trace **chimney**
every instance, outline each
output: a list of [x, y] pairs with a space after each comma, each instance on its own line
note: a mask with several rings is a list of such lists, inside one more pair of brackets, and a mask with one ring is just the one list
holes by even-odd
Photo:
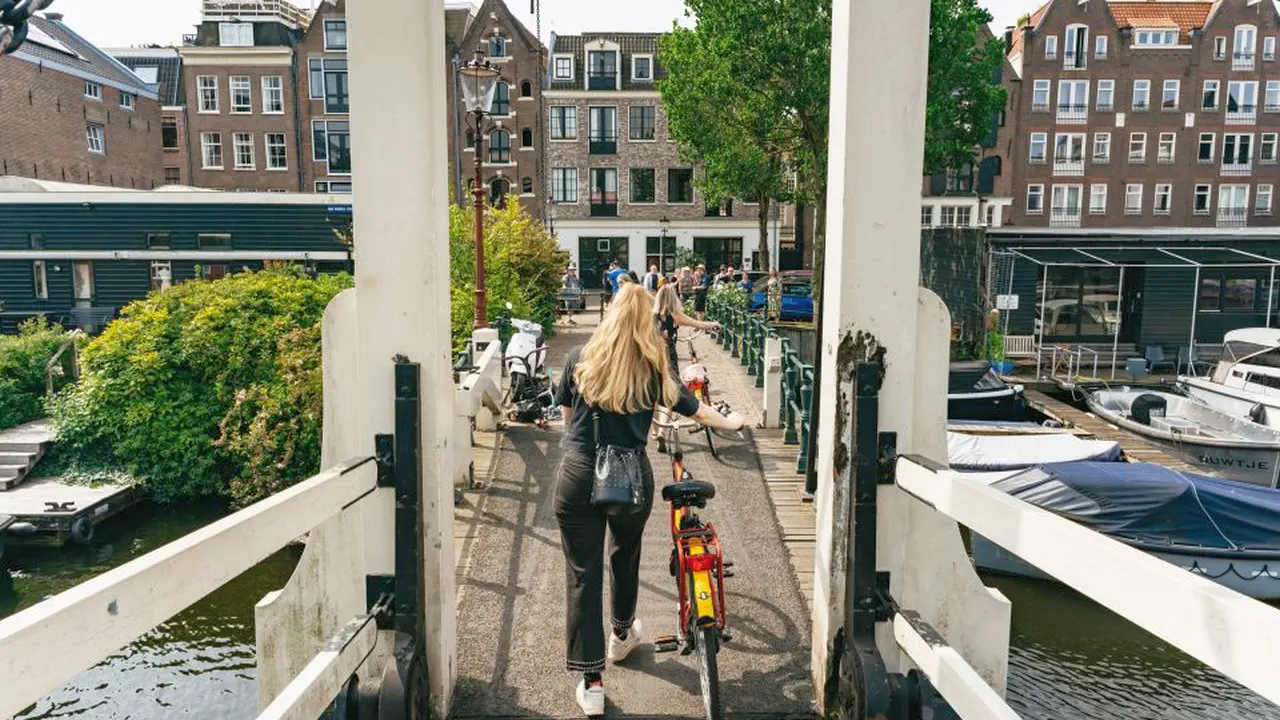
[[45, 12], [44, 17], [48, 20], [58, 22], [62, 21], [64, 17], [63, 13], [49, 12]]
[[1007, 26], [1004, 33], [1005, 54], [1007, 54], [1011, 51], [1015, 29], [1013, 26]]

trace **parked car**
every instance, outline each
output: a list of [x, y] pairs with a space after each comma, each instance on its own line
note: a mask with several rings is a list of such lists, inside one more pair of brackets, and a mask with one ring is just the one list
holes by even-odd
[[[811, 271], [789, 271], [781, 274], [783, 288], [780, 315], [779, 319], [785, 321], [811, 321], [813, 317], [812, 276]], [[768, 278], [764, 277], [755, 281], [750, 301], [750, 311], [763, 311], [767, 305], [767, 290]]]

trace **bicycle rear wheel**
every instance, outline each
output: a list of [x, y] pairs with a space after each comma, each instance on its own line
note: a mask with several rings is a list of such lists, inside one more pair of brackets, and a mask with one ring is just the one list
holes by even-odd
[[717, 658], [719, 642], [719, 629], [713, 626], [707, 628], [695, 629], [694, 634], [695, 650], [699, 665], [699, 672], [705, 713], [708, 720], [723, 720], [723, 711], [720, 695]]

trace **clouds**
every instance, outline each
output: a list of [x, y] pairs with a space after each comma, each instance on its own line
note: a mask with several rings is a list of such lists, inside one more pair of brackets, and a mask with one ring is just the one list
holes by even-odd
[[100, 47], [116, 48], [147, 44], [180, 45], [182, 34], [194, 32], [194, 26], [199, 20], [199, 0], [117, 0], [111, 3], [100, 0], [57, 0], [50, 6], [49, 11], [63, 14], [65, 23], [74, 31]]

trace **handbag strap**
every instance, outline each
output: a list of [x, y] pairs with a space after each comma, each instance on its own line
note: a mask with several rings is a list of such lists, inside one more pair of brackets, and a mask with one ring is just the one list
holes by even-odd
[[599, 450], [601, 446], [600, 440], [599, 421], [600, 423], [599, 411], [592, 409], [593, 427], [593, 434], [594, 444], [597, 451]]

